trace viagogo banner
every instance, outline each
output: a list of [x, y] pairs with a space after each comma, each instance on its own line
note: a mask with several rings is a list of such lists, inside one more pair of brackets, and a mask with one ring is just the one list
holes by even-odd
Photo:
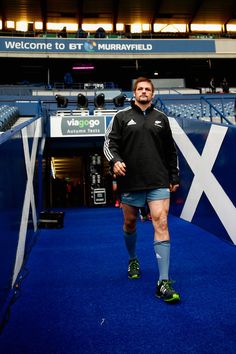
[[75, 137], [75, 136], [79, 137], [100, 136], [104, 136], [105, 132], [106, 122], [105, 123], [106, 117], [104, 116], [64, 116], [60, 117], [56, 116], [50, 116], [50, 136], [53, 137]]
[[168, 39], [167, 40], [163, 39], [158, 40], [152, 39], [87, 39], [73, 38], [75, 39], [43, 38], [36, 37], [30, 38], [23, 38], [19, 37], [15, 38], [5, 37], [0, 37], [0, 52], [15, 53], [27, 52], [36, 54], [43, 53], [47, 54], [54, 53], [103, 53], [116, 53], [127, 54], [131, 53], [135, 54], [176, 53], [215, 53], [215, 41], [213, 40], [180, 39], [176, 40]]

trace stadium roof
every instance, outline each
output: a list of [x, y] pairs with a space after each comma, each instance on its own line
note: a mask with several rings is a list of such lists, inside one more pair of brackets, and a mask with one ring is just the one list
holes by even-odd
[[126, 24], [137, 23], [183, 23], [187, 24], [192, 23], [214, 23], [221, 24], [236, 23], [236, 0], [1, 0], [0, 13], [3, 20], [24, 21], [63, 22], [70, 22], [70, 19], [77, 19], [78, 24], [87, 23], [122, 23]]

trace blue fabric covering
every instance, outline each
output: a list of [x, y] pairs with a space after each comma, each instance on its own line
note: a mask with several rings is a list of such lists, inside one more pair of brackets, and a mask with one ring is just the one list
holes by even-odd
[[22, 283], [18, 299], [11, 309], [11, 316], [0, 337], [0, 354], [126, 354], [141, 353], [212, 354], [235, 353], [236, 341], [236, 283], [235, 279], [236, 267], [235, 246], [224, 241], [176, 217], [170, 216], [169, 226], [172, 237], [172, 246], [170, 276], [176, 280], [175, 287], [181, 294], [181, 304], [169, 305], [154, 297], [157, 270], [153, 246], [153, 230], [151, 222], [138, 223], [137, 228], [139, 235], [137, 249], [142, 269], [142, 279], [130, 281], [127, 277], [127, 255], [124, 245], [122, 226], [122, 210], [115, 208], [83, 209], [65, 210], [65, 229], [42, 229], [26, 265], [29, 273]]

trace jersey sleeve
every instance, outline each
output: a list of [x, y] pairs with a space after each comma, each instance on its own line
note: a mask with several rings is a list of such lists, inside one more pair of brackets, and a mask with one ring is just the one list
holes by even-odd
[[168, 164], [169, 179], [171, 184], [179, 184], [180, 182], [179, 173], [178, 158], [176, 146], [173, 137], [168, 118], [166, 117], [166, 144], [166, 157]]
[[121, 135], [121, 128], [122, 130], [121, 122], [121, 118], [116, 114], [112, 119], [105, 133], [105, 139], [103, 148], [104, 154], [107, 159], [111, 165], [112, 167], [116, 161], [123, 161], [122, 157], [120, 155]]

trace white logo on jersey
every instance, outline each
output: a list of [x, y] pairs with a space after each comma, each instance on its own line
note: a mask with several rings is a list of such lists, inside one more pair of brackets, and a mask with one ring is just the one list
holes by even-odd
[[154, 122], [155, 127], [156, 126], [161, 127], [161, 121], [157, 120]]
[[127, 125], [136, 125], [136, 123], [132, 118], [128, 123]]

